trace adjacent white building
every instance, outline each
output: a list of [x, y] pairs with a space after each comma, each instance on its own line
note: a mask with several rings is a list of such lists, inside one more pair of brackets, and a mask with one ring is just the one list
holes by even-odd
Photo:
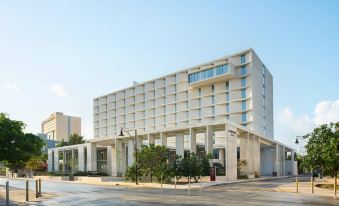
[[47, 139], [50, 140], [59, 141], [63, 140], [67, 142], [69, 140], [69, 136], [76, 133], [77, 134], [81, 135], [81, 118], [72, 116], [66, 115], [60, 112], [56, 112], [51, 114], [48, 118], [41, 123], [41, 133], [47, 135]]
[[[53, 149], [49, 150], [49, 171], [56, 171], [73, 172], [77, 170], [104, 171], [113, 176], [123, 175], [127, 167], [133, 163], [133, 143], [130, 137], [121, 138], [118, 135], [121, 128], [130, 128], [138, 130], [138, 145], [153, 143], [167, 146], [173, 153], [173, 159], [175, 154], [184, 155], [185, 151], [190, 151], [201, 155], [212, 153], [214, 158], [213, 163], [225, 168], [226, 177], [229, 181], [236, 179], [237, 160], [242, 159], [248, 162], [244, 172], [250, 175], [257, 173], [263, 175], [270, 175], [275, 172], [279, 175], [294, 174], [295, 168], [293, 158], [294, 153], [292, 149], [274, 140], [273, 119], [273, 77], [259, 58], [251, 48], [235, 54], [189, 68], [142, 83], [136, 83], [132, 86], [94, 99], [93, 106], [94, 139], [85, 144]], [[70, 162], [78, 162], [70, 166]]]

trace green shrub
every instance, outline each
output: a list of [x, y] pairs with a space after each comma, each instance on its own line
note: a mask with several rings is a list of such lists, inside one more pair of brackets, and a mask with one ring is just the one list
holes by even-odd
[[248, 179], [248, 175], [240, 175], [236, 178], [239, 179]]
[[74, 176], [88, 176], [88, 172], [86, 171], [87, 172], [83, 171], [79, 171], [75, 173], [74, 172]]

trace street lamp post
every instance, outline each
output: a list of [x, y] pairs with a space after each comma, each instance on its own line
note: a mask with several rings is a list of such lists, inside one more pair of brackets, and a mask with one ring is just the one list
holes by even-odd
[[[298, 164], [297, 162], [297, 167], [296, 182], [296, 191], [298, 194], [298, 175], [299, 171]], [[296, 140], [295, 143], [296, 145], [299, 144], [299, 140], [297, 139], [304, 137], [302, 136], [296, 136]]]
[[[137, 145], [137, 130], [135, 129], [128, 129], [124, 128], [126, 129], [121, 128], [119, 136], [123, 137], [124, 136], [123, 132], [125, 132], [130, 136], [128, 137], [132, 138], [134, 144], [135, 156], [135, 177], [136, 185], [138, 185], [138, 162]], [[134, 131], [134, 140], [132, 137], [129, 132], [130, 131]]]

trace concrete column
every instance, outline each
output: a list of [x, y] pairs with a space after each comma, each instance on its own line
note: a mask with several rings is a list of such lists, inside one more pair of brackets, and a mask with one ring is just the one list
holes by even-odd
[[250, 162], [249, 151], [250, 147], [249, 140], [249, 133], [241, 133], [240, 138], [239, 136], [240, 142], [240, 161], [246, 160], [247, 164], [241, 167], [241, 173], [244, 174], [249, 174]]
[[108, 175], [112, 176], [113, 175], [112, 172], [112, 146], [107, 146], [107, 171]]
[[48, 172], [53, 172], [53, 164], [54, 158], [53, 160], [54, 156], [53, 158], [54, 150], [52, 149], [48, 149]]
[[142, 144], [143, 146], [143, 136], [138, 136], [136, 137], [137, 143], [137, 148], [139, 152], [141, 149]]
[[128, 154], [126, 154], [126, 147], [128, 144], [123, 142], [122, 144], [121, 157], [121, 172], [123, 176], [128, 166]]
[[67, 162], [66, 161], [66, 154], [65, 149], [62, 150], [63, 154], [63, 168], [62, 169], [63, 173], [66, 173], [66, 166], [65, 166]]
[[284, 146], [282, 149], [282, 175], [285, 176], [286, 176], [286, 150]]
[[274, 147], [273, 157], [274, 171], [277, 172], [277, 176], [280, 176], [281, 175], [280, 170], [280, 158], [279, 145], [277, 144], [275, 144]]
[[226, 137], [226, 164], [225, 168], [226, 172], [226, 180], [228, 181], [232, 181], [237, 180], [237, 139], [236, 128], [228, 125], [228, 124], [225, 125]]
[[54, 153], [54, 170], [55, 172], [59, 172], [59, 150], [57, 149], [53, 149]]
[[148, 139], [148, 145], [153, 144], [155, 144], [155, 139], [153, 135], [149, 134], [147, 135]]
[[184, 133], [180, 132], [176, 134], [176, 154], [178, 155], [182, 155], [180, 156], [184, 157]]
[[207, 126], [206, 128], [205, 135], [205, 148], [206, 154], [212, 154], [213, 152], [213, 133], [212, 128], [211, 126]]
[[196, 142], [196, 131], [194, 129], [190, 128], [190, 151], [191, 153], [195, 153], [195, 155], [197, 151]]
[[84, 151], [84, 146], [82, 145], [78, 147], [78, 167], [79, 171], [85, 171], [85, 166]]
[[160, 134], [160, 145], [167, 147], [167, 134], [162, 132]]
[[249, 134], [248, 136], [249, 142], [248, 140], [249, 144], [249, 173], [252, 175], [256, 174], [255, 173], [255, 160], [256, 156], [255, 151], [256, 144], [255, 143], [255, 135], [251, 134]]
[[219, 151], [219, 161], [222, 166], [225, 166], [225, 148], [220, 148]]
[[260, 137], [254, 135], [254, 155], [253, 153], [254, 159], [254, 172], [257, 172], [260, 176], [261, 171], [260, 170], [260, 163], [261, 155], [260, 157], [261, 152], [260, 147]]
[[115, 139], [115, 144], [113, 148], [112, 149], [113, 156], [112, 157], [112, 175], [115, 176], [121, 176], [121, 168], [122, 160], [121, 162], [122, 144], [122, 140], [120, 139]]
[[132, 139], [131, 138], [128, 142], [128, 166], [131, 166], [133, 164], [134, 160], [134, 144]]
[[71, 170], [73, 174], [75, 171], [75, 152], [73, 147], [72, 149], [72, 151], [71, 156], [72, 154], [71, 158], [72, 160], [71, 165], [72, 169]]
[[94, 143], [88, 143], [86, 144], [87, 146], [87, 171], [97, 171], [97, 153], [96, 144]]

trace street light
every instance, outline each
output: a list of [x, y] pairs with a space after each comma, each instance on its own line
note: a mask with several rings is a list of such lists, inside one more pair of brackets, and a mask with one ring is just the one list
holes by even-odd
[[[130, 136], [128, 137], [132, 138], [134, 144], [135, 156], [135, 173], [136, 185], [138, 185], [138, 168], [137, 164], [138, 166], [137, 150], [137, 130], [135, 129], [128, 129], [124, 128], [126, 129], [121, 128], [119, 136], [121, 137], [125, 137], [124, 136], [123, 132], [125, 132]], [[134, 140], [132, 137], [129, 132], [130, 131], [134, 131]]]
[[[298, 164], [297, 162], [297, 167], [296, 182], [296, 191], [298, 194], [298, 175], [299, 169], [298, 168]], [[299, 144], [299, 139], [304, 137], [302, 136], [296, 136], [295, 144], [297, 144], [295, 145]], [[296, 157], [296, 154], [295, 155]]]

